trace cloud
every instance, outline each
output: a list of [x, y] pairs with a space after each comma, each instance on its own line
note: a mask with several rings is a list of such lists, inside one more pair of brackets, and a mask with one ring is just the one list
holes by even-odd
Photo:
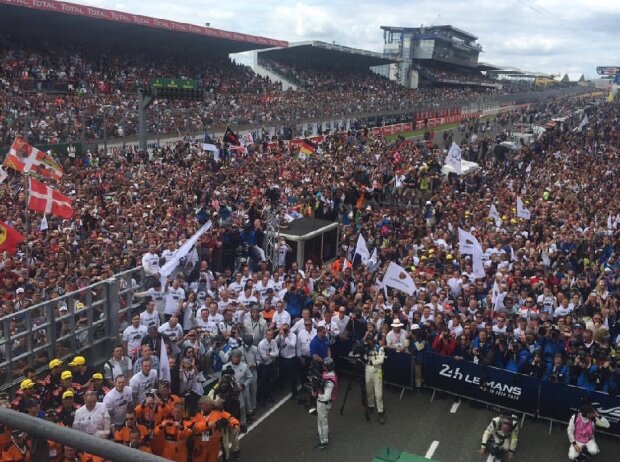
[[171, 9], [169, 1], [153, 0], [147, 2], [135, 0], [85, 0], [80, 3], [201, 25], [209, 21], [212, 27], [292, 41], [320, 40], [375, 51], [383, 51], [383, 37], [380, 25], [417, 27], [421, 25], [449, 24], [477, 35], [485, 51], [480, 59], [487, 62], [509, 65], [533, 71], [548, 72], [575, 70], [594, 77], [596, 65], [620, 65], [620, 54], [615, 46], [620, 15], [620, 0], [440, 0], [420, 0], [405, 2], [401, 0], [315, 0], [311, 2], [272, 0], [255, 1], [243, 0], [216, 4], [199, 0], [177, 0]]

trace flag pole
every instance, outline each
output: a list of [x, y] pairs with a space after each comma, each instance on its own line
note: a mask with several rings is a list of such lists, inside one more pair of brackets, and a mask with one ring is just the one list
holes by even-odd
[[29, 173], [25, 172], [24, 174], [25, 182], [24, 188], [25, 194], [25, 211], [26, 243], [25, 253], [26, 267], [26, 282], [29, 278], [29, 265], [30, 251], [29, 247], [30, 227], [30, 218], [28, 209], [29, 197], [29, 177], [30, 177]]

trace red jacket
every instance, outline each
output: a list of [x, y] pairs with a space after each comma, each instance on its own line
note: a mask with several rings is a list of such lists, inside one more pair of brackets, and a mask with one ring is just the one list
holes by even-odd
[[453, 356], [457, 345], [457, 343], [455, 339], [451, 337], [446, 341], [441, 334], [437, 335], [433, 342], [432, 347], [435, 352], [444, 355], [449, 356]]

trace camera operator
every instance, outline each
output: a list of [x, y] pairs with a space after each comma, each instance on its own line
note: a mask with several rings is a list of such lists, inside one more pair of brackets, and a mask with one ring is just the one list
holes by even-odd
[[611, 395], [618, 395], [620, 392], [620, 369], [618, 366], [616, 358], [609, 355], [601, 364], [599, 369], [600, 375], [600, 380], [602, 384], [601, 391], [609, 393]]
[[591, 455], [596, 455], [600, 451], [594, 437], [595, 427], [609, 428], [610, 424], [606, 418], [598, 415], [594, 407], [589, 404], [584, 404], [579, 413], [573, 415], [569, 421], [567, 432], [568, 438], [571, 444], [568, 455], [570, 460], [583, 460], [582, 453], [585, 451]]
[[231, 361], [223, 366], [223, 370], [232, 369], [234, 372], [234, 379], [239, 389], [239, 397], [240, 411], [239, 416], [234, 416], [239, 419], [243, 432], [247, 427], [247, 412], [250, 405], [250, 398], [249, 389], [250, 385], [253, 381], [253, 375], [249, 367], [246, 363], [241, 361], [242, 355], [241, 349], [234, 349], [231, 354]]
[[568, 366], [564, 363], [564, 359], [561, 353], [556, 353], [551, 364], [548, 365], [545, 373], [542, 379], [554, 383], [569, 384], [570, 378]]
[[376, 342], [373, 334], [369, 331], [364, 338], [364, 351], [362, 357], [365, 364], [365, 377], [368, 407], [371, 411], [375, 406], [375, 401], [378, 414], [379, 424], [385, 425], [383, 402], [382, 366], [384, 362], [385, 356], [384, 348], [380, 344]]
[[312, 396], [317, 399], [317, 415], [318, 431], [320, 443], [314, 448], [320, 450], [328, 448], [329, 435], [328, 418], [328, 414], [331, 407], [331, 402], [337, 399], [338, 382], [337, 377], [334, 371], [335, 364], [332, 358], [326, 357], [323, 361], [322, 390], [312, 390]]
[[502, 415], [492, 419], [492, 421], [484, 431], [479, 454], [483, 456], [488, 453], [487, 462], [492, 462], [497, 459], [502, 460], [505, 454], [508, 460], [512, 459], [516, 450], [518, 441], [518, 422], [514, 416]]
[[574, 362], [571, 368], [570, 368], [571, 382], [576, 383], [576, 385], [589, 391], [595, 391], [598, 374], [598, 369], [597, 365], [593, 363], [592, 354], [583, 348], [578, 350], [576, 357], [574, 358]]

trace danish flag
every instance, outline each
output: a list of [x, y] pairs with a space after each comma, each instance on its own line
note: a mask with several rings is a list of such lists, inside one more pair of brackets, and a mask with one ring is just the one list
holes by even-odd
[[18, 136], [15, 139], [5, 160], [4, 165], [13, 169], [19, 172], [27, 173], [31, 171], [35, 172], [45, 177], [50, 178], [57, 179], [61, 178], [64, 173], [61, 166], [49, 155], [28, 144], [24, 138]]
[[70, 199], [52, 188], [30, 177], [29, 180], [29, 189], [28, 208], [33, 211], [37, 211], [46, 214], [50, 214], [64, 218], [69, 220], [73, 215], [74, 211]]

